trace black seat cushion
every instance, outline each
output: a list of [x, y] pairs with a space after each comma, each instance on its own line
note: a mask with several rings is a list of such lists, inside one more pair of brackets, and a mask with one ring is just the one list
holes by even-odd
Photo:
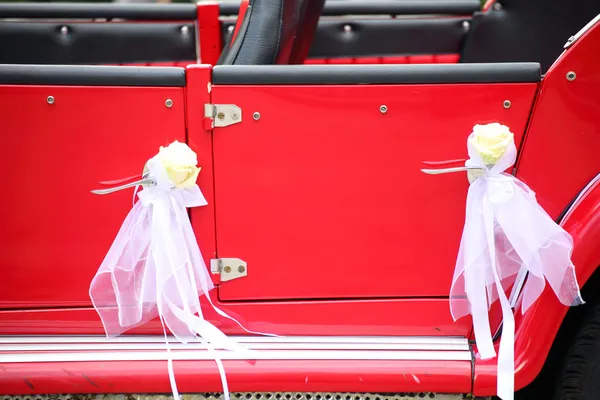
[[[319, 3], [323, 0], [251, 0], [238, 33], [230, 47], [225, 49], [226, 53], [221, 59], [219, 64], [226, 65], [258, 65], [287, 64], [294, 48], [298, 49], [303, 48], [305, 42], [297, 40], [300, 32], [302, 36], [306, 35], [310, 43], [318, 21], [318, 16], [314, 19], [315, 7], [310, 4], [314, 2]], [[311, 26], [304, 26], [303, 18], [309, 9], [313, 18]], [[316, 8], [320, 16], [321, 8]]]
[[461, 56], [460, 62], [470, 63], [493, 62], [540, 62], [544, 74], [563, 51], [563, 47], [567, 40], [600, 13], [600, 0], [497, 0], [495, 5], [486, 12], [478, 13], [473, 18], [470, 31], [465, 42]]

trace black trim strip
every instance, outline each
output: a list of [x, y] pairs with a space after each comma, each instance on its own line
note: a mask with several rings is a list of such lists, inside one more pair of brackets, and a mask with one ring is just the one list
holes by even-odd
[[[337, 16], [353, 14], [368, 15], [409, 15], [422, 14], [455, 15], [470, 15], [477, 11], [481, 10], [481, 3], [477, 0], [404, 0], [400, 1], [396, 0], [328, 0], [325, 4], [322, 15], [329, 16]], [[236, 0], [231, 1], [227, 0], [223, 0], [219, 2], [220, 12], [222, 16], [238, 14], [240, 1]]]
[[[109, 65], [115, 65], [127, 63], [192, 61], [196, 59], [196, 43], [195, 24], [191, 23], [152, 22], [86, 23], [10, 22], [0, 22], [0, 64], [12, 64]], [[184, 35], [181, 29], [188, 28]], [[61, 33], [64, 28], [68, 33]]]
[[[196, 20], [196, 4], [138, 4], [116, 3], [0, 3], [0, 18], [29, 18], [33, 19], [52, 18], [113, 18], [155, 20]], [[455, 15], [469, 15], [481, 9], [479, 0], [399, 0], [328, 0], [325, 5], [321, 15], [336, 16], [353, 14], [370, 15], [409, 15], [422, 14]], [[225, 1], [219, 3], [220, 12], [221, 16], [238, 15], [240, 1]]]
[[213, 83], [224, 85], [299, 85], [316, 84], [325, 85], [348, 84], [418, 84], [441, 83], [510, 83], [539, 82], [541, 78], [539, 63], [500, 63], [498, 64], [436, 64], [394, 65], [311, 65], [293, 66], [289, 65], [249, 66], [215, 66], [213, 70]]
[[481, 9], [481, 3], [477, 0], [448, 0], [444, 1], [436, 0], [404, 0], [400, 1], [396, 0], [345, 0], [343, 1], [328, 1], [325, 5], [322, 15], [335, 16], [351, 14], [372, 15], [409, 15], [422, 14], [469, 15]]
[[151, 20], [197, 20], [195, 4], [138, 4], [102, 3], [0, 3], [0, 18], [108, 18], [138, 19]]
[[142, 86], [165, 87], [184, 87], [186, 83], [185, 74], [185, 69], [173, 67], [124, 67], [102, 66], [72, 66], [40, 65], [12, 65], [0, 64], [0, 84], [45, 85], [70, 85], [93, 86]]

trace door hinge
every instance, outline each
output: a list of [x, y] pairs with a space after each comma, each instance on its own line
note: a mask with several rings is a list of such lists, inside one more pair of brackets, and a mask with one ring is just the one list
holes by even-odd
[[239, 258], [220, 258], [218, 259], [210, 259], [210, 265], [211, 273], [216, 274], [220, 274], [220, 281], [228, 281], [244, 277], [248, 275], [247, 263]]
[[212, 128], [219, 127], [224, 127], [239, 123], [242, 121], [242, 111], [240, 107], [232, 104], [204, 104], [204, 117], [212, 120]]

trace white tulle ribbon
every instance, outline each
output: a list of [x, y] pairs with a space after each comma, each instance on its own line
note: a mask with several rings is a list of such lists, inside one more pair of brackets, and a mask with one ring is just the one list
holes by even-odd
[[512, 285], [523, 286], [521, 297], [522, 314], [526, 312], [541, 294], [547, 281], [562, 304], [569, 306], [583, 304], [571, 257], [573, 242], [571, 236], [552, 220], [536, 200], [535, 195], [526, 185], [515, 177], [504, 172], [514, 164], [516, 157], [516, 146], [512, 141], [503, 156], [493, 165], [485, 165], [480, 156], [471, 143], [472, 134], [468, 141], [469, 159], [465, 166], [482, 168], [486, 173], [473, 181], [468, 190], [465, 223], [450, 294], [450, 306], [454, 321], [470, 313], [472, 317], [477, 348], [482, 360], [496, 357], [489, 321], [488, 312], [493, 302], [500, 300], [503, 322], [498, 358], [497, 393], [502, 400], [512, 400], [514, 396], [514, 345], [515, 323], [511, 303], [505, 293]]
[[145, 188], [138, 193], [139, 200], [130, 211], [90, 286], [90, 297], [101, 319], [108, 337], [114, 337], [158, 317], [162, 321], [168, 355], [168, 371], [174, 398], [179, 399], [174, 375], [172, 358], [167, 335], [167, 329], [182, 343], [203, 342], [215, 358], [221, 377], [225, 398], [230, 399], [223, 365], [215, 350], [220, 349], [243, 353], [247, 359], [252, 359], [252, 352], [227, 336], [212, 324], [204, 319], [198, 297], [204, 295], [218, 314], [235, 322], [248, 333], [266, 335], [245, 329], [241, 324], [214, 305], [209, 294], [214, 287], [197, 243], [186, 208], [208, 205], [197, 184], [187, 189], [177, 189], [170, 180], [158, 156], [148, 161], [147, 168], [157, 185]]

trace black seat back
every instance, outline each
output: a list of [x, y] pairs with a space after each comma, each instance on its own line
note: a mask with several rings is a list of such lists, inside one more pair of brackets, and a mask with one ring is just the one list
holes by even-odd
[[468, 63], [489, 62], [540, 62], [544, 74], [563, 51], [563, 47], [567, 40], [600, 13], [600, 0], [497, 0], [489, 10], [475, 15], [471, 24], [471, 28], [464, 45], [460, 61]]
[[[288, 64], [293, 53], [294, 59], [298, 59], [305, 47], [309, 48], [319, 17], [313, 17], [316, 13], [320, 14], [324, 0], [252, 0], [246, 12], [240, 29], [229, 48], [223, 49], [226, 53], [221, 58], [219, 64], [226, 65], [255, 65]], [[309, 20], [305, 20], [304, 16], [310, 16]]]

